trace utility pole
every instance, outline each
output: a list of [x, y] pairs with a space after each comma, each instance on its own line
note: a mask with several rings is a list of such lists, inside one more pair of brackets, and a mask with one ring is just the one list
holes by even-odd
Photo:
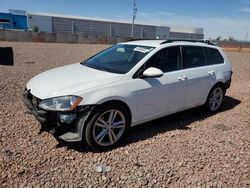
[[248, 32], [246, 32], [246, 42], [248, 39]]
[[136, 17], [137, 10], [138, 10], [136, 6], [136, 0], [134, 0], [133, 3], [133, 12], [132, 23], [131, 34], [131, 38], [133, 38], [134, 30], [134, 24]]

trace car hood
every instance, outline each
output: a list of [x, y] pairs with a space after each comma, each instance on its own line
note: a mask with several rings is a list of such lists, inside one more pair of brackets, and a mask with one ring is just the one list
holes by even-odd
[[108, 72], [106, 72], [91, 68], [78, 63], [74, 64], [65, 66], [53, 69], [40, 74], [31, 79], [27, 84], [27, 89], [35, 96], [41, 99], [51, 98], [53, 97], [69, 95], [76, 95], [87, 90], [93, 89], [99, 86], [101, 86], [115, 82], [121, 79], [122, 75]]

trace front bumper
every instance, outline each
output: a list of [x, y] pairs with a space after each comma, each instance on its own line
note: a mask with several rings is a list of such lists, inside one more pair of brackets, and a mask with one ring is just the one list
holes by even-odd
[[31, 91], [26, 90], [23, 95], [23, 101], [26, 106], [28, 109], [30, 114], [33, 114], [36, 119], [40, 122], [40, 133], [44, 131], [50, 132], [51, 133], [58, 139], [68, 142], [72, 142], [81, 141], [82, 139], [82, 135], [84, 124], [85, 123], [79, 123], [80, 119], [85, 118], [85, 120], [86, 120], [90, 113], [94, 107], [95, 106], [89, 105], [91, 106], [81, 106], [76, 109], [72, 111], [61, 112], [55, 111], [47, 111], [40, 108], [39, 107], [39, 103], [41, 100], [33, 96], [30, 92]]
[[31, 114], [33, 114], [37, 120], [41, 123], [45, 123], [47, 121], [46, 114], [47, 116], [47, 112], [44, 110], [37, 110], [32, 103], [32, 102], [28, 97], [28, 93], [24, 93], [23, 96], [23, 101], [26, 106]]

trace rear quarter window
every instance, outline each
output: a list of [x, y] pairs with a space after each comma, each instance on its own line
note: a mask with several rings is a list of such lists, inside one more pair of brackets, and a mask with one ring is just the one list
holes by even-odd
[[218, 64], [222, 64], [224, 63], [224, 59], [220, 52], [216, 49], [212, 48], [206, 48], [206, 51], [208, 60], [208, 64], [211, 65]]

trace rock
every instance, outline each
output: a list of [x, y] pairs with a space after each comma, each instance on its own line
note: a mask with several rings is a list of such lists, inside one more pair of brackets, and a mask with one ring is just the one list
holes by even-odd
[[127, 180], [128, 178], [128, 176], [127, 176], [123, 174], [123, 175], [120, 176], [120, 179], [123, 180]]
[[137, 173], [139, 177], [142, 177], [143, 175], [144, 174], [140, 171], [137, 172]]
[[168, 178], [168, 179], [166, 183], [167, 185], [170, 184], [171, 184], [172, 180], [172, 178]]
[[179, 167], [183, 167], [184, 163], [183, 162], [179, 162], [178, 165]]
[[189, 186], [191, 184], [191, 180], [189, 179], [187, 179], [186, 182]]
[[3, 152], [7, 157], [11, 157], [13, 154], [13, 152], [9, 150], [4, 150]]
[[149, 182], [150, 181], [146, 180], [143, 179], [138, 181], [139, 185], [139, 186], [143, 186], [143, 187], [147, 185]]
[[126, 149], [125, 151], [125, 154], [128, 155], [129, 155], [129, 153]]
[[17, 175], [18, 173], [19, 175], [25, 173], [25, 169], [21, 167], [21, 169], [20, 167], [17, 171]]
[[242, 182], [245, 186], [249, 186], [250, 188], [250, 178], [249, 180], [245, 180]]
[[76, 159], [72, 156], [68, 156], [70, 157], [65, 157], [66, 160], [72, 160]]
[[111, 171], [111, 167], [102, 165], [98, 165], [100, 166], [96, 166], [95, 169], [96, 172], [101, 173], [107, 172]]
[[43, 141], [40, 139], [37, 140], [36, 141], [35, 139], [34, 144], [39, 145], [39, 144], [43, 144]]
[[107, 177], [106, 176], [102, 176], [102, 180], [105, 181], [107, 180]]
[[19, 187], [20, 188], [24, 188], [26, 185], [26, 183], [21, 183]]
[[213, 127], [219, 130], [224, 131], [231, 130], [231, 128], [226, 126], [227, 125], [221, 124], [214, 124]]

